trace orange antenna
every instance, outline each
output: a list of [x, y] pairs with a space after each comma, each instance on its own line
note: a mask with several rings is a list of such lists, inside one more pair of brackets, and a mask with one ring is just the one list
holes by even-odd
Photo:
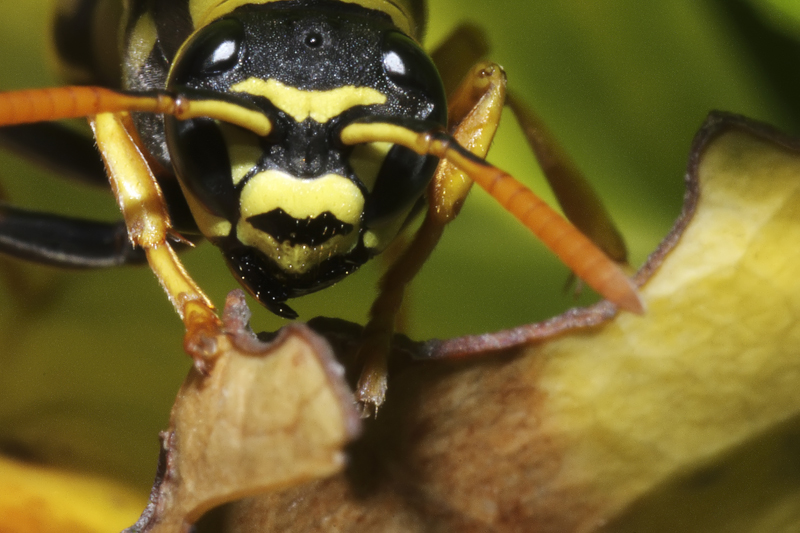
[[174, 95], [164, 92], [148, 94], [138, 94], [115, 91], [99, 87], [83, 86], [69, 86], [67, 87], [14, 91], [0, 94], [0, 126], [4, 126], [92, 116], [103, 113], [132, 112], [147, 112], [173, 115], [180, 119], [207, 117], [217, 119], [243, 127], [261, 136], [269, 135], [272, 125], [268, 117], [260, 112], [221, 99], [193, 99], [180, 94]]
[[510, 175], [465, 150], [449, 135], [440, 131], [420, 133], [399, 125], [383, 122], [370, 123], [354, 123], [342, 129], [341, 140], [348, 145], [380, 141], [402, 145], [422, 155], [427, 154], [446, 159], [465, 173], [533, 233], [568, 267], [598, 293], [622, 309], [641, 315], [645, 309], [634, 283], [617, 264], [613, 261], [587, 237], [533, 192]]

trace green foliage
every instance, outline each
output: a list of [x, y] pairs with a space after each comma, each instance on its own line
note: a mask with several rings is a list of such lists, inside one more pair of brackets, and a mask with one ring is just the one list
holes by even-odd
[[[587, 2], [577, 0], [497, 3], [473, 0], [437, 0], [431, 4], [430, 44], [435, 46], [458, 21], [471, 20], [484, 25], [495, 49], [491, 56], [507, 69], [511, 86], [542, 116], [601, 193], [630, 244], [633, 265], [640, 264], [668, 230], [680, 209], [687, 152], [692, 137], [710, 109], [731, 110], [793, 130], [797, 122], [788, 111], [795, 105], [776, 91], [774, 77], [764, 68], [745, 31], [727, 14], [728, 3], [696, 0]], [[42, 290], [39, 296], [16, 299], [7, 284], [0, 284], [0, 422], [0, 441], [21, 448], [43, 460], [108, 473], [144, 487], [149, 485], [157, 449], [156, 434], [165, 424], [171, 399], [189, 364], [181, 349], [182, 326], [147, 269], [124, 269], [113, 272], [65, 273], [19, 264]], [[490, 331], [542, 319], [575, 303], [564, 290], [566, 270], [484, 194], [477, 189], [415, 284], [410, 302], [410, 333], [415, 339]], [[44, 0], [0, 3], [0, 89], [53, 85], [47, 50], [48, 24]], [[103, 218], [116, 217], [112, 198], [98, 191], [87, 192], [5, 156], [0, 161], [0, 182], [10, 198], [19, 205]], [[336, 287], [297, 303], [303, 319], [323, 314], [362, 322], [374, 293], [375, 265]], [[547, 189], [510, 115], [502, 126], [490, 159], [541, 192]], [[236, 284], [211, 246], [185, 254], [187, 267], [218, 304]], [[281, 322], [263, 311], [254, 318], [255, 329], [275, 329]], [[749, 3], [761, 9], [768, 5], [796, 14], [798, 9], [791, 0]], [[788, 65], [791, 57], [778, 57], [775, 65]], [[762, 19], [770, 32], [775, 15]]]

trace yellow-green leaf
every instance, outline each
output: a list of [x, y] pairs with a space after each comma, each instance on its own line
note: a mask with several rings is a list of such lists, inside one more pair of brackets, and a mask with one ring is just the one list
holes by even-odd
[[146, 502], [146, 496], [129, 488], [108, 480], [68, 471], [36, 466], [0, 457], [0, 533], [104, 533], [120, 530], [134, 522]]
[[[393, 377], [386, 409], [352, 456], [354, 475], [245, 501], [235, 509], [231, 531], [244, 532], [261, 523], [269, 531], [306, 531], [335, 527], [339, 531], [529, 531], [550, 532], [631, 531], [795, 531], [800, 529], [800, 233], [800, 144], [766, 127], [732, 116], [714, 115], [699, 134], [693, 150], [686, 209], [675, 230], [644, 268], [642, 294], [649, 311], [643, 316], [624, 314], [603, 323], [603, 305], [559, 318], [569, 325], [601, 316], [593, 327], [569, 329], [558, 336], [527, 347], [519, 342], [536, 327], [470, 341], [475, 349], [493, 341], [517, 344], [502, 354], [459, 362], [414, 365]], [[448, 344], [433, 346], [435, 354], [447, 355]]]

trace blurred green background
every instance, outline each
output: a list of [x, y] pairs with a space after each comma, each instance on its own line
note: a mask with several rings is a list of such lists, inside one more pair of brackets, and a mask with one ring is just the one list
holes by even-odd
[[[469, 20], [485, 26], [494, 48], [491, 57], [506, 68], [510, 85], [539, 113], [598, 189], [630, 245], [632, 263], [638, 267], [669, 230], [682, 205], [684, 170], [692, 137], [712, 108], [738, 112], [795, 132], [800, 131], [797, 70], [799, 9], [792, 0], [699, 0], [582, 2], [577, 0], [482, 2], [475, 0], [438, 0], [431, 3], [428, 45], [435, 46], [460, 22]], [[165, 428], [171, 401], [190, 364], [181, 351], [182, 326], [151, 273], [142, 267], [99, 272], [62, 272], [6, 260], [0, 290], [0, 449], [17, 455], [110, 474], [147, 489], [155, 469], [158, 430]], [[564, 289], [568, 274], [548, 252], [477, 188], [412, 288], [409, 334], [416, 339], [486, 332], [544, 319], [577, 303]], [[45, 0], [0, 3], [0, 90], [56, 85], [48, 49], [49, 2]], [[0, 158], [0, 185], [16, 205], [110, 220], [119, 215], [107, 192], [82, 189], [3, 154]], [[305, 319], [322, 314], [364, 322], [379, 271], [374, 263], [335, 287], [292, 303]], [[489, 159], [553, 201], [512, 117], [505, 117]], [[190, 272], [220, 305], [235, 284], [214, 248], [206, 245], [183, 256]], [[282, 322], [261, 309], [254, 309], [253, 328], [272, 330]], [[592, 301], [588, 291], [577, 302]]]

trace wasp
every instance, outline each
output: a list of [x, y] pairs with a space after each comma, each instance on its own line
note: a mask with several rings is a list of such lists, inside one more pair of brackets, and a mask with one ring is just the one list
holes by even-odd
[[[635, 287], [614, 259], [620, 259], [616, 232], [594, 196], [575, 192], [570, 165], [560, 159], [530, 111], [507, 91], [505, 72], [495, 63], [480, 61], [481, 37], [473, 27], [463, 27], [429, 56], [424, 50], [425, 2], [416, 0], [80, 0], [60, 3], [54, 28], [57, 53], [73, 86], [0, 93], [0, 136], [5, 145], [92, 182], [108, 181], [123, 215], [118, 223], [101, 223], [0, 205], [0, 251], [15, 257], [58, 266], [91, 268], [148, 262], [187, 329], [187, 350], [201, 366], [214, 359], [197, 339], [221, 328], [212, 303], [184, 268], [176, 251], [203, 239], [215, 244], [236, 280], [257, 300], [275, 314], [292, 320], [298, 316], [286, 301], [331, 286], [382, 252], [420, 217], [422, 221], [382, 279], [364, 334], [360, 356], [363, 367], [356, 398], [366, 406], [379, 407], [386, 393], [386, 356], [405, 289], [434, 249], [445, 227], [456, 215], [475, 182], [549, 247], [578, 277], [621, 308], [640, 314], [644, 309]], [[505, 105], [515, 113], [549, 177], [563, 189], [574, 189], [563, 203], [571, 224], [515, 178], [484, 160]], [[87, 117], [94, 139], [59, 125], [58, 120]]]

